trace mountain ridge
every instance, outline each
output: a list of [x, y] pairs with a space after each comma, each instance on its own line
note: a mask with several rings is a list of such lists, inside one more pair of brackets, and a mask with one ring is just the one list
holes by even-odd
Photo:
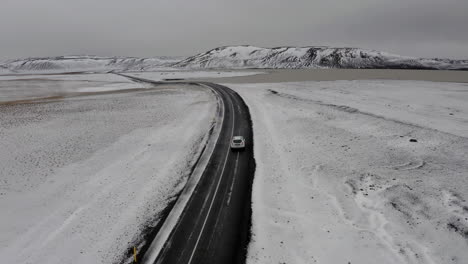
[[288, 46], [284, 47], [264, 48], [247, 45], [239, 46], [225, 46], [216, 48], [187, 58], [175, 64], [176, 67], [195, 68], [273, 68], [277, 69], [282, 68], [328, 68], [399, 69], [434, 69], [451, 70], [468, 69], [468, 60], [434, 59], [417, 58], [406, 56], [402, 56], [380, 51], [348, 47], [309, 46], [303, 47], [294, 47]]
[[180, 58], [170, 57], [155, 57], [149, 58], [127, 57], [105, 57], [90, 55], [69, 55], [65, 56], [43, 57], [35, 57], [20, 59], [9, 60], [0, 65], [0, 75], [2, 72], [19, 73], [28, 73], [43, 72], [52, 73], [75, 72], [84, 72], [135, 71], [146, 71], [157, 70], [162, 68], [169, 67], [176, 62], [180, 61]]
[[439, 59], [439, 58], [430, 59], [402, 56], [380, 51], [348, 47], [309, 46], [303, 47], [283, 46], [285, 47], [264, 48], [247, 45], [222, 46], [188, 57], [169, 57], [165, 56], [148, 58], [128, 57], [103, 57], [91, 55], [76, 55], [45, 57], [36, 57], [10, 60], [0, 63], [0, 74], [54, 73], [79, 72], [95, 72], [154, 71], [168, 69], [244, 69], [248, 68], [265, 69], [308, 69], [335, 68], [358, 69], [421, 69], [444, 70], [468, 70], [468, 60]]

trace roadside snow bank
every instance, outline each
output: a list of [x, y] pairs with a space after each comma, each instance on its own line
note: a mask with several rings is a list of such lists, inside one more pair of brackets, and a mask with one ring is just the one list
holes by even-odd
[[255, 154], [257, 169], [253, 189], [253, 209], [252, 240], [249, 248], [248, 263], [459, 263], [465, 263], [468, 258], [468, 129], [468, 86], [461, 84], [402, 81], [336, 81], [302, 83], [229, 85], [242, 95], [251, 110], [255, 135]]
[[114, 263], [122, 258], [130, 247], [136, 246], [145, 227], [156, 224], [158, 215], [183, 187], [190, 171], [190, 165], [200, 148], [201, 142], [210, 127], [215, 111], [215, 101], [212, 94], [201, 88], [191, 87], [162, 87], [141, 91], [76, 97], [45, 103], [0, 105], [1, 120], [0, 125], [0, 176], [1, 181], [0, 192], [0, 254], [4, 263]]

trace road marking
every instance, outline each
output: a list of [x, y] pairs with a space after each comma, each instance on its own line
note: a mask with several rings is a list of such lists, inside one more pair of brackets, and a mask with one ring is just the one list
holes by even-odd
[[[236, 101], [236, 106], [240, 114], [241, 113], [242, 115], [242, 111], [239, 103], [237, 103], [237, 99], [235, 99], [233, 100]], [[235, 98], [235, 96], [233, 97]]]
[[[192, 261], [199, 242], [203, 233], [205, 227], [213, 205], [222, 179], [224, 175], [224, 171], [226, 166], [227, 160], [229, 156], [230, 152], [230, 147], [228, 147], [228, 148], [222, 171], [218, 181], [216, 189], [214, 194], [209, 208], [200, 232], [195, 245], [191, 254], [188, 264], [191, 264]], [[229, 140], [232, 138], [234, 131], [234, 120], [235, 122], [234, 113], [234, 109], [233, 104], [231, 99], [230, 101], [229, 99], [232, 113], [232, 123], [231, 136]], [[226, 93], [229, 95], [228, 91]]]
[[227, 205], [231, 204], [230, 203], [232, 192], [236, 177], [235, 178], [237, 171], [238, 161], [239, 155], [239, 151], [237, 154], [235, 166], [233, 179], [229, 190]]

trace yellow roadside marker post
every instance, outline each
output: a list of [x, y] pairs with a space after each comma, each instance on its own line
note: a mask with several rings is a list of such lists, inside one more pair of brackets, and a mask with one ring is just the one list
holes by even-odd
[[134, 255], [133, 253], [134, 257], [134, 263], [137, 263], [137, 252], [136, 247], [132, 248], [134, 249], [133, 251]]

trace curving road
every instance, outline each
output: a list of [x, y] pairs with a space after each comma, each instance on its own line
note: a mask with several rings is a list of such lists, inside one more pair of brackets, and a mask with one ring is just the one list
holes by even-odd
[[[145, 255], [142, 263], [222, 263], [244, 263], [250, 225], [251, 209], [251, 189], [255, 167], [255, 163], [253, 155], [253, 135], [250, 114], [247, 106], [239, 95], [227, 87], [212, 83], [202, 82], [193, 84], [208, 86], [221, 98], [224, 105], [224, 117], [220, 133], [212, 154], [204, 171], [198, 183], [181, 216], [155, 260]], [[246, 139], [246, 150], [234, 153], [230, 148], [230, 141], [233, 135], [243, 135]], [[159, 84], [163, 83], [124, 75], [135, 81]]]

